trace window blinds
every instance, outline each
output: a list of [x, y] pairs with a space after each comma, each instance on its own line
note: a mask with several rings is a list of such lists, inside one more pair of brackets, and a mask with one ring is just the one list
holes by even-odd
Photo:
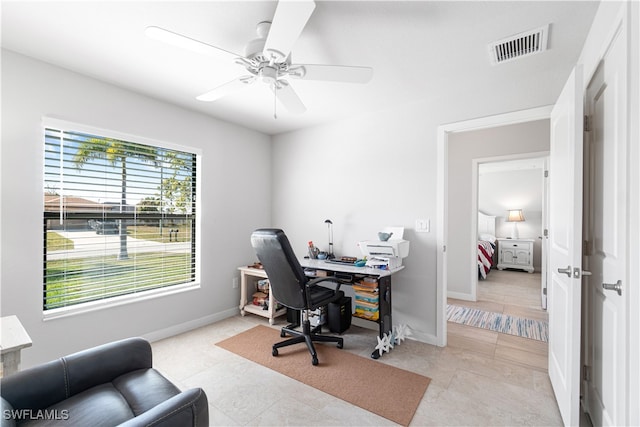
[[44, 136], [44, 263], [43, 310], [48, 310], [124, 296], [194, 282], [196, 274], [196, 193], [196, 154], [83, 133], [45, 127]]

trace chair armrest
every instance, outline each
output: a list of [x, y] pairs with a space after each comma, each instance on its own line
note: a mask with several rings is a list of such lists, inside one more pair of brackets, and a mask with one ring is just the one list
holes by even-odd
[[204, 391], [200, 388], [195, 388], [184, 391], [159, 404], [138, 416], [120, 424], [120, 427], [139, 427], [146, 426], [179, 427], [189, 426], [200, 427], [207, 427], [209, 423], [208, 400]]
[[336, 293], [339, 290], [342, 283], [338, 279], [331, 277], [316, 277], [306, 283], [306, 287], [309, 288], [316, 286], [321, 283], [324, 282], [331, 282], [337, 284], [335, 288]]
[[[312, 309], [312, 310], [325, 305], [342, 297], [345, 294], [339, 290], [342, 283], [338, 280], [332, 277], [320, 277], [311, 280], [305, 284], [305, 288], [306, 298], [309, 305], [308, 308]], [[330, 282], [337, 285], [332, 294], [328, 294], [331, 290], [329, 287], [319, 286], [322, 282]], [[314, 289], [322, 288], [326, 291], [322, 293], [316, 291], [316, 295], [313, 295]]]

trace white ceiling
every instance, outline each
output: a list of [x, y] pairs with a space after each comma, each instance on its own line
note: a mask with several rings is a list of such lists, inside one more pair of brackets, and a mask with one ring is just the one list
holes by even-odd
[[[500, 2], [496, 1], [363, 1], [317, 1], [315, 10], [292, 51], [293, 63], [371, 66], [374, 70], [373, 79], [365, 85], [295, 80], [291, 83], [308, 110], [300, 115], [291, 115], [278, 105], [278, 118], [274, 120], [274, 99], [267, 87], [257, 83], [245, 90], [212, 103], [197, 101], [195, 97], [244, 73], [239, 66], [166, 45], [146, 37], [144, 31], [147, 26], [160, 26], [233, 52], [242, 53], [246, 42], [254, 38], [257, 22], [272, 19], [277, 3], [273, 1], [140, 1], [2, 2], [2, 47], [171, 103], [269, 134], [276, 134], [427, 99], [445, 100], [471, 94], [481, 97], [499, 96], [504, 91], [517, 92], [522, 85], [534, 85], [557, 95], [577, 59], [598, 5], [595, 1]], [[547, 52], [496, 66], [490, 65], [488, 43], [550, 23], [549, 46]]]

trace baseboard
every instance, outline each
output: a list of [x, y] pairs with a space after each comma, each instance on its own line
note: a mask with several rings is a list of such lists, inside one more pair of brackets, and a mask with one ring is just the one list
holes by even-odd
[[151, 342], [159, 341], [159, 340], [167, 338], [199, 328], [225, 319], [237, 315], [240, 310], [236, 307], [224, 311], [172, 326], [145, 334], [141, 336]]
[[475, 301], [471, 294], [452, 291], [448, 291], [447, 293], [447, 297], [450, 298], [461, 300], [470, 301]]

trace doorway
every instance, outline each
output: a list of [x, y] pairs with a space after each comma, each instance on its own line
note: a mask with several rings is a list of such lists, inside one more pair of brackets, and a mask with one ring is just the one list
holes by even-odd
[[[471, 232], [470, 228], [478, 224], [472, 217], [477, 217], [477, 200], [473, 204], [470, 197], [460, 204], [465, 205], [460, 209], [450, 209], [449, 202], [453, 195], [458, 193], [450, 188], [454, 182], [449, 176], [451, 171], [449, 165], [449, 153], [452, 148], [449, 143], [451, 137], [455, 135], [470, 131], [477, 131], [530, 122], [549, 119], [552, 106], [548, 106], [482, 118], [440, 126], [438, 130], [438, 165], [437, 200], [439, 208], [437, 218], [438, 223], [437, 232], [437, 263], [439, 267], [437, 271], [437, 346], [447, 346], [447, 321], [446, 314], [447, 298], [449, 291], [449, 277], [450, 239], [449, 225], [456, 213], [460, 213], [470, 225], [461, 241], [467, 242]], [[469, 245], [463, 243], [466, 253], [460, 258], [455, 254], [451, 259], [464, 259], [467, 270], [463, 273], [465, 282], [469, 283], [467, 293], [470, 300], [476, 297], [471, 294], [471, 287], [468, 279], [471, 275], [473, 252], [469, 250]], [[467, 165], [466, 171], [472, 176]], [[455, 178], [455, 182], [464, 180]]]
[[[519, 272], [533, 266], [540, 291], [533, 301], [528, 294], [524, 305], [546, 311], [546, 235], [548, 214], [546, 210], [548, 171], [548, 156], [540, 156], [537, 152], [531, 154], [501, 156], [474, 160], [473, 167], [478, 184], [471, 186], [474, 192], [472, 199], [477, 201], [476, 208], [476, 216], [477, 228], [472, 230], [470, 241], [472, 248], [479, 242], [488, 241], [494, 249], [491, 269], [485, 274], [473, 274], [471, 278], [472, 292], [478, 299], [482, 293], [478, 286], [482, 285], [492, 272], [506, 268], [499, 265], [498, 246], [500, 242], [513, 243], [514, 231], [525, 244], [530, 244], [533, 251], [528, 254], [522, 254], [517, 264], [522, 264], [524, 269], [514, 269]], [[520, 209], [523, 221], [516, 223], [507, 221], [507, 212], [512, 209]], [[520, 277], [513, 274], [514, 279], [520, 282], [531, 282], [531, 278]], [[520, 294], [514, 290], [513, 296]]]

